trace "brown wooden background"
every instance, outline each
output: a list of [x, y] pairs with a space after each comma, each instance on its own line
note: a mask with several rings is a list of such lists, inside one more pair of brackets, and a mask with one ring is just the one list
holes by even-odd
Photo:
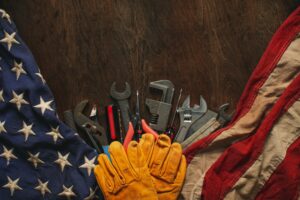
[[[200, 94], [204, 96], [210, 108], [215, 109], [224, 102], [230, 102], [233, 110], [249, 77], [276, 29], [296, 7], [298, 3], [293, 0], [122, 0], [3, 0], [0, 6], [9, 12], [16, 24], [23, 39], [31, 49], [55, 97], [59, 113], [72, 107], [81, 100], [86, 98], [98, 103], [102, 108], [110, 102], [109, 93], [111, 83], [116, 80], [121, 88], [124, 81], [128, 81], [131, 85], [133, 90], [140, 89], [142, 103], [149, 94], [147, 87], [150, 80], [169, 79], [175, 84], [178, 92], [183, 87], [184, 98], [189, 93], [192, 97], [192, 103], [198, 103]], [[142, 113], [146, 113], [146, 109], [142, 105]]]

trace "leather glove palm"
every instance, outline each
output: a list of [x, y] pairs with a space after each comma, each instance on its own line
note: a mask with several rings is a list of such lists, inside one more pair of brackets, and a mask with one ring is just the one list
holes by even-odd
[[104, 195], [106, 200], [130, 200], [134, 199], [141, 200], [154, 200], [158, 199], [148, 168], [145, 158], [138, 143], [133, 141], [128, 144], [127, 155], [122, 145], [118, 142], [114, 142], [110, 145], [109, 150], [110, 155], [112, 163], [105, 154], [100, 154], [98, 158], [99, 163], [94, 170], [96, 178], [99, 184]]
[[152, 179], [156, 189], [159, 200], [176, 200], [180, 193], [185, 178], [187, 163], [184, 155], [182, 155], [182, 149], [180, 143], [175, 143], [171, 144], [171, 140], [167, 135], [163, 134], [160, 135], [156, 142], [154, 136], [150, 134], [144, 134], [140, 140], [139, 144], [146, 158]]

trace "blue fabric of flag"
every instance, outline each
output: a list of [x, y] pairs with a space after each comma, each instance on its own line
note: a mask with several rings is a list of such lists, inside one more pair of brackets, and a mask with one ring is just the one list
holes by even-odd
[[81, 140], [78, 135], [58, 119], [55, 109], [55, 104], [53, 96], [42, 75], [38, 67], [32, 54], [19, 35], [15, 25], [8, 14], [4, 10], [0, 9], [0, 125], [0, 200], [14, 200], [57, 200], [62, 199], [83, 200], [102, 199], [93, 172], [93, 168], [96, 162], [96, 152]]

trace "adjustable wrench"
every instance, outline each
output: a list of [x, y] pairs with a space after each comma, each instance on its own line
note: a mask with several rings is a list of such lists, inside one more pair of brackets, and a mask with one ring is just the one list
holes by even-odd
[[176, 134], [175, 141], [180, 143], [184, 141], [186, 138], [188, 131], [193, 123], [199, 119], [201, 117], [207, 112], [207, 106], [206, 101], [202, 98], [204, 97], [200, 96], [200, 105], [194, 105], [191, 109], [190, 104], [190, 96], [188, 96], [185, 100], [182, 105], [182, 107], [178, 108], [177, 112], [179, 113], [180, 117], [180, 127], [178, 133]]
[[189, 129], [185, 138], [186, 139], [193, 135], [193, 134], [203, 126], [209, 121], [212, 119], [216, 119], [218, 114], [208, 109], [207, 111], [202, 117], [198, 118], [198, 120], [193, 123]]
[[231, 114], [227, 114], [226, 112], [228, 109], [230, 104], [226, 103], [222, 105], [219, 108], [217, 113], [208, 109], [206, 113], [200, 118], [192, 124], [190, 128], [186, 137], [187, 138], [197, 131], [209, 121], [212, 119], [216, 119], [216, 121], [218, 121], [220, 125], [220, 127], [222, 127], [228, 123], [231, 119]]
[[111, 97], [116, 101], [119, 106], [121, 113], [123, 124], [125, 130], [125, 134], [127, 132], [130, 120], [129, 111], [129, 105], [128, 100], [131, 95], [131, 90], [130, 86], [126, 81], [126, 87], [124, 91], [122, 92], [117, 92], [116, 89], [116, 82], [114, 82], [111, 87], [110, 92]]
[[161, 101], [159, 101], [147, 98], [145, 103], [149, 110], [151, 114], [150, 127], [157, 131], [163, 132], [166, 131], [167, 126], [170, 112], [171, 110], [174, 91], [174, 86], [172, 82], [168, 80], [157, 80], [159, 81], [150, 82], [149, 87], [149, 88], [153, 88], [162, 91], [162, 94]]
[[229, 104], [228, 103], [221, 105], [219, 108], [218, 113], [208, 110], [206, 114], [193, 124], [188, 132], [192, 131], [193, 133], [186, 139], [181, 144], [182, 148], [185, 149], [195, 142], [216, 131], [216, 130], [221, 128], [228, 123], [231, 119], [232, 114], [228, 114], [225, 112], [229, 109]]

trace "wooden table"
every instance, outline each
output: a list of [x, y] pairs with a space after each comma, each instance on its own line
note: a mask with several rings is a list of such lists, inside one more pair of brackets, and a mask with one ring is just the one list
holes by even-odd
[[[148, 83], [155, 80], [164, 79], [169, 79], [175, 84], [177, 97], [179, 89], [183, 88], [183, 99], [191, 93], [192, 103], [199, 103], [199, 95], [203, 95], [211, 109], [216, 110], [223, 102], [230, 102], [232, 111], [240, 96], [249, 77], [276, 29], [296, 7], [299, 3], [292, 0], [199, 0], [127, 0], [123, 1], [101, 0], [21, 0], [5, 0], [0, 2], [0, 6], [9, 12], [15, 22], [23, 39], [31, 49], [41, 70], [55, 97], [58, 111], [60, 115], [64, 110], [71, 108], [84, 98], [100, 104], [102, 117], [104, 113], [103, 107], [110, 103], [109, 92], [112, 82], [116, 80], [120, 88], [125, 81], [129, 82], [134, 90], [140, 90], [142, 116], [147, 116], [147, 111], [144, 105], [145, 98], [149, 96]], [[136, 102], [134, 97], [132, 102], [132, 106]]]

